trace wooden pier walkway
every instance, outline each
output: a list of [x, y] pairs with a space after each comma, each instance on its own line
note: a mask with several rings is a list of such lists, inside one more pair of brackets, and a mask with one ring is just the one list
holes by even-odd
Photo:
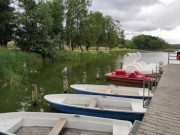
[[143, 119], [136, 135], [180, 135], [180, 65], [168, 65], [165, 69], [157, 88], [148, 108]]

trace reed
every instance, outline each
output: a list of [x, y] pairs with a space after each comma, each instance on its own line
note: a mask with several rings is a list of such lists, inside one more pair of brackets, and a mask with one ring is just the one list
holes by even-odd
[[7, 84], [12, 86], [15, 85], [19, 85], [20, 81], [25, 77], [27, 76], [27, 72], [23, 71], [25, 70], [24, 63], [26, 63], [30, 62], [35, 61], [40, 58], [37, 54], [31, 53], [25, 53], [18, 50], [10, 50], [6, 48], [1, 47], [0, 50], [0, 79], [2, 83], [3, 81], [6, 86]]

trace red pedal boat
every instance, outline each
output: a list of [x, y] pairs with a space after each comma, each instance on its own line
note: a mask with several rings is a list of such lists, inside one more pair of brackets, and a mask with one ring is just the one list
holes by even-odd
[[[108, 73], [105, 75], [108, 79], [112, 80], [121, 81], [125, 82], [138, 83], [142, 84], [144, 79], [146, 80], [150, 80], [148, 79], [153, 76], [150, 75], [144, 74], [139, 73], [141, 72], [136, 71], [132, 73], [126, 73], [126, 71], [124, 70], [117, 70], [114, 72]], [[153, 81], [155, 82], [155, 77], [153, 77]]]

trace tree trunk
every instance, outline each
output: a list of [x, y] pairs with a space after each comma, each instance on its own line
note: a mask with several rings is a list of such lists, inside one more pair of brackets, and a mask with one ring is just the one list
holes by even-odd
[[80, 48], [83, 53], [84, 51], [81, 45], [80, 44]]
[[71, 50], [74, 51], [74, 47], [72, 46], [71, 45]]
[[89, 41], [86, 41], [87, 45], [86, 43], [86, 51], [88, 52], [89, 51], [90, 43]]
[[43, 64], [45, 63], [45, 56], [46, 55], [42, 54]]
[[98, 53], [99, 49], [98, 46], [96, 46], [96, 50]]

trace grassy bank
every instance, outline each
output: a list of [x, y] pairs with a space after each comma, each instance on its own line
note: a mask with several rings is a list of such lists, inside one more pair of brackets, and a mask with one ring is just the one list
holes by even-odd
[[169, 52], [173, 52], [178, 50], [179, 49], [167, 48], [165, 49], [159, 49], [153, 50], [149, 50], [147, 51], [152, 51], [156, 52], [156, 51]]
[[85, 59], [97, 57], [101, 56], [105, 56], [118, 55], [123, 55], [129, 52], [131, 52], [131, 50], [129, 49], [123, 49], [121, 50], [111, 51], [107, 51], [91, 52], [75, 52], [64, 50], [62, 50], [56, 53], [55, 58], [55, 60], [66, 60], [64, 61], [72, 60]]
[[41, 58], [39, 55], [32, 53], [24, 53], [20, 51], [16, 50], [10, 50], [6, 48], [2, 48], [1, 46], [0, 51], [0, 79], [5, 85], [8, 84], [12, 86], [13, 85], [18, 85], [20, 81], [21, 81], [23, 77], [26, 77], [25, 67], [24, 63], [26, 63], [30, 62], [35, 61]]
[[[5, 48], [1, 48], [0, 46], [0, 83], [4, 82], [2, 83], [5, 85], [11, 85], [11, 86], [15, 85], [19, 85], [22, 79], [26, 78], [28, 73], [26, 71], [26, 65], [27, 63], [42, 62], [42, 59], [40, 55], [33, 53], [28, 53], [22, 52], [18, 50], [12, 50]], [[57, 52], [54, 57], [56, 61], [57, 60], [68, 61], [72, 60], [85, 59], [97, 57], [102, 56], [118, 55], [122, 55], [127, 53], [131, 51], [130, 49], [124, 49], [120, 50], [113, 51], [87, 52], [74, 52], [66, 50], [62, 50]], [[48, 61], [49, 61], [49, 59], [45, 59]]]

